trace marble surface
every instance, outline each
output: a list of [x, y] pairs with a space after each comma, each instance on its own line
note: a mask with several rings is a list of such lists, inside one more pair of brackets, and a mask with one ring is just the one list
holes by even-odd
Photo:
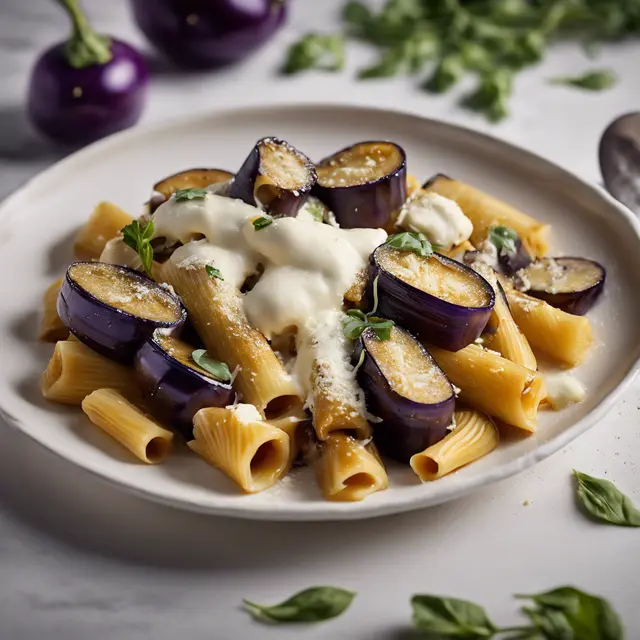
[[[409, 597], [416, 592], [443, 593], [478, 601], [502, 624], [517, 623], [517, 604], [510, 595], [570, 584], [607, 596], [624, 618], [628, 638], [640, 637], [640, 535], [637, 530], [600, 526], [585, 519], [575, 507], [570, 476], [571, 467], [612, 479], [640, 504], [640, 482], [635, 460], [640, 451], [640, 386], [637, 382], [604, 420], [576, 442], [532, 470], [447, 505], [420, 512], [358, 523], [253, 523], [191, 514], [155, 505], [123, 493], [54, 457], [4, 424], [0, 424], [0, 639], [5, 640], [133, 640], [293, 638], [411, 639]], [[353, 69], [372, 55], [364, 46], [350, 49], [350, 72], [340, 75], [306, 75], [295, 78], [274, 78], [284, 46], [310, 27], [329, 30], [336, 24], [340, 1], [296, 0], [289, 25], [262, 53], [238, 67], [206, 76], [179, 75], [154, 60], [155, 75], [144, 123], [226, 106], [278, 102], [350, 102], [399, 108], [484, 129], [546, 156], [592, 181], [599, 180], [596, 153], [598, 136], [611, 118], [640, 104], [637, 76], [638, 43], [607, 47], [595, 65], [613, 67], [622, 80], [613, 91], [591, 95], [547, 86], [546, 78], [594, 66], [575, 46], [556, 47], [543, 64], [518, 78], [512, 118], [495, 127], [455, 106], [455, 96], [432, 97], [421, 93], [409, 79], [362, 83], [352, 81]], [[30, 0], [3, 0], [0, 14], [0, 197], [61, 156], [28, 130], [21, 110], [29, 71], [37, 52], [63, 35], [66, 22], [53, 3]], [[359, 594], [350, 611], [336, 621], [310, 628], [266, 628], [251, 622], [238, 606], [243, 597], [270, 602], [315, 584], [333, 584], [356, 589]], [[99, 28], [142, 45], [128, 16], [125, 2], [84, 1]]]

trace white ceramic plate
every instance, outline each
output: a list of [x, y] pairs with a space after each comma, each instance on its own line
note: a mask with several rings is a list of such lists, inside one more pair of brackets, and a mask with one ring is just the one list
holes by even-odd
[[[5, 420], [62, 457], [122, 487], [155, 500], [198, 511], [250, 518], [306, 520], [365, 518], [437, 504], [527, 468], [558, 450], [601, 418], [636, 372], [640, 347], [640, 226], [633, 216], [604, 193], [549, 162], [498, 140], [455, 126], [390, 111], [340, 106], [299, 106], [235, 110], [182, 121], [151, 130], [139, 129], [112, 137], [74, 155], [40, 175], [6, 200], [0, 208], [0, 359], [0, 409]], [[553, 225], [552, 252], [594, 258], [606, 266], [608, 279], [604, 296], [590, 315], [598, 341], [588, 361], [577, 372], [589, 390], [587, 401], [559, 413], [542, 412], [537, 435], [505, 442], [488, 457], [436, 482], [421, 485], [408, 467], [389, 465], [390, 488], [359, 503], [331, 503], [322, 500], [309, 469], [300, 470], [270, 491], [251, 496], [241, 495], [230, 481], [185, 449], [160, 466], [143, 466], [88, 422], [79, 410], [45, 402], [39, 394], [39, 379], [52, 350], [51, 345], [38, 343], [35, 338], [40, 317], [42, 293], [50, 282], [61, 275], [72, 258], [71, 239], [98, 200], [109, 199], [136, 214], [155, 180], [190, 166], [210, 166], [236, 170], [256, 140], [267, 135], [283, 137], [316, 159], [357, 140], [386, 138], [400, 143], [407, 152], [410, 172], [422, 179], [438, 171], [466, 180]]]

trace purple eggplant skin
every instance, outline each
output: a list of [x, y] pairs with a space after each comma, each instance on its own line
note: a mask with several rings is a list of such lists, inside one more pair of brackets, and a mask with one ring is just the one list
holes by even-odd
[[199, 70], [216, 68], [236, 62], [246, 57], [266, 43], [284, 23], [287, 15], [287, 8], [285, 0], [161, 0], [130, 0], [135, 21], [140, 29], [157, 50], [177, 66], [188, 69]]
[[[113, 360], [127, 364], [132, 362], [137, 351], [143, 343], [147, 341], [156, 329], [178, 327], [185, 322], [187, 314], [179, 299], [174, 297], [181, 310], [180, 317], [176, 322], [159, 322], [137, 317], [102, 302], [73, 281], [68, 270], [63, 282], [57, 303], [57, 312], [65, 326], [81, 341], [95, 351]], [[157, 283], [135, 270], [118, 265], [117, 269], [131, 274], [143, 281], [148, 287], [160, 287]], [[73, 267], [76, 263], [72, 263], [69, 268]]]
[[62, 145], [79, 146], [132, 126], [139, 120], [145, 106], [149, 73], [146, 61], [138, 51], [124, 42], [111, 39], [110, 46], [112, 58], [104, 64], [95, 64], [81, 68], [71, 66], [65, 56], [65, 43], [57, 44], [45, 51], [35, 64], [30, 77], [28, 95], [28, 115], [35, 128], [52, 140]]
[[296, 155], [304, 165], [307, 173], [307, 181], [293, 190], [280, 189], [277, 197], [272, 200], [266, 208], [266, 212], [275, 217], [294, 217], [308, 198], [317, 179], [315, 168], [311, 160], [287, 142], [274, 137], [266, 137], [257, 142], [237, 173], [229, 189], [228, 197], [239, 199], [252, 206], [256, 206], [255, 191], [255, 182], [261, 174], [263, 160], [261, 156], [261, 146], [272, 143], [280, 147], [284, 147], [287, 152]]
[[[392, 389], [373, 357], [366, 351], [367, 329], [356, 344], [351, 363], [356, 366], [364, 349], [366, 357], [357, 372], [357, 381], [365, 394], [367, 410], [383, 420], [373, 424], [375, 442], [382, 453], [403, 463], [408, 463], [411, 456], [422, 451], [445, 437], [452, 420], [455, 404], [455, 395], [452, 387], [450, 397], [439, 403], [429, 404], [418, 403], [402, 396]], [[432, 359], [424, 347], [423, 349], [426, 358]], [[434, 368], [438, 368], [434, 361]]]
[[443, 178], [448, 180], [452, 180], [448, 175], [441, 173], [437, 173], [429, 178], [423, 183], [421, 188], [424, 190], [428, 190], [437, 179]]
[[519, 238], [515, 242], [515, 251], [512, 252], [504, 250], [498, 251], [498, 263], [503, 274], [510, 276], [518, 271], [527, 267], [533, 261], [530, 255]]
[[540, 299], [557, 308], [567, 313], [574, 315], [584, 315], [594, 306], [604, 289], [606, 278], [606, 270], [600, 263], [582, 258], [570, 257], [561, 257], [554, 260], [561, 264], [566, 261], [569, 265], [572, 261], [583, 261], [592, 263], [601, 271], [601, 276], [599, 280], [585, 289], [575, 291], [554, 293], [543, 290], [529, 289], [525, 292], [531, 296]]
[[[394, 216], [400, 209], [407, 198], [407, 188], [406, 155], [403, 148], [399, 147], [403, 160], [398, 168], [393, 172], [376, 180], [359, 185], [339, 187], [326, 187], [317, 183], [311, 193], [322, 201], [334, 214], [338, 223], [344, 228], [382, 228], [388, 230], [392, 229]], [[351, 147], [347, 147], [334, 154], [322, 160], [317, 166], [329, 163], [332, 157], [347, 151]], [[365, 142], [360, 144], [376, 144]]]
[[171, 356], [152, 337], [140, 347], [135, 356], [134, 363], [135, 377], [143, 397], [148, 400], [152, 412], [156, 418], [176, 429], [187, 441], [193, 439], [193, 416], [203, 407], [223, 407], [233, 404], [235, 393], [231, 385], [216, 381], [190, 368]]
[[366, 298], [370, 304], [372, 299], [372, 283], [378, 276], [378, 296], [379, 302], [376, 314], [391, 319], [420, 338], [434, 345], [449, 351], [458, 351], [476, 340], [481, 334], [488, 322], [495, 302], [495, 294], [490, 284], [483, 278], [469, 267], [436, 252], [433, 256], [446, 264], [469, 271], [471, 276], [482, 283], [489, 297], [489, 303], [482, 307], [466, 307], [448, 302], [416, 288], [381, 268], [376, 261], [377, 248], [371, 255], [368, 273], [369, 277]]

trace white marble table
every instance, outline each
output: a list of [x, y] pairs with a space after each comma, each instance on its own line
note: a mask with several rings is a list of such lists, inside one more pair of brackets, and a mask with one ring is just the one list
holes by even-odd
[[[409, 597], [414, 592], [438, 592], [482, 602], [501, 624], [518, 622], [513, 594], [572, 584], [608, 597], [624, 618], [629, 638], [640, 638], [640, 531], [594, 525], [578, 513], [572, 500], [571, 467], [611, 478], [640, 504], [640, 483], [635, 460], [640, 453], [640, 384], [636, 384], [602, 422], [566, 449], [526, 473], [449, 504], [421, 512], [358, 523], [252, 523], [190, 514], [151, 504], [117, 490], [45, 452], [23, 436], [0, 423], [0, 639], [5, 640], [135, 640], [291, 638], [411, 639]], [[638, 43], [608, 47], [596, 65], [614, 67], [622, 80], [614, 91], [592, 95], [545, 86], [548, 76], [579, 71], [592, 65], [576, 47], [557, 47], [542, 66], [524, 73], [518, 80], [511, 118], [496, 128], [457, 108], [453, 96], [433, 97], [420, 93], [408, 79], [355, 84], [349, 75], [306, 75], [291, 79], [273, 77], [285, 45], [311, 26], [332, 29], [340, 0], [297, 0], [290, 23], [273, 44], [242, 66], [205, 77], [178, 75], [158, 64], [145, 122], [158, 122], [177, 115], [227, 106], [283, 101], [295, 102], [329, 101], [384, 105], [451, 120], [491, 132], [543, 154], [593, 181], [599, 180], [595, 150], [600, 132], [613, 116], [639, 107], [640, 89], [637, 79]], [[61, 36], [66, 23], [52, 1], [2, 0], [0, 22], [0, 195], [4, 195], [59, 157], [25, 128], [22, 106], [28, 71], [38, 50]], [[298, 589], [317, 584], [333, 584], [356, 589], [360, 594], [348, 614], [333, 622], [312, 628], [265, 628], [252, 623], [238, 606], [243, 597], [274, 602]], [[99, 28], [142, 44], [128, 17], [124, 2], [85, 1]], [[363, 47], [351, 50], [351, 68], [371, 54]]]

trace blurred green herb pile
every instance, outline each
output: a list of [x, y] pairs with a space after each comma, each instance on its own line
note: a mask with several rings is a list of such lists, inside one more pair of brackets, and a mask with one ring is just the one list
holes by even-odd
[[[350, 0], [343, 8], [344, 34], [329, 35], [308, 34], [291, 46], [283, 71], [291, 74], [310, 69], [337, 71], [343, 68], [345, 57], [345, 39], [352, 38], [369, 43], [379, 50], [379, 60], [372, 66], [359, 70], [359, 79], [379, 78], [408, 74], [417, 76], [426, 91], [441, 93], [451, 89], [467, 73], [477, 76], [477, 87], [462, 99], [465, 106], [482, 113], [491, 121], [498, 121], [508, 115], [508, 103], [515, 74], [524, 68], [541, 61], [550, 42], [569, 39], [582, 41], [587, 52], [593, 52], [599, 43], [640, 35], [640, 0], [390, 0], [377, 12], [367, 6], [366, 1]], [[593, 91], [603, 90], [612, 86], [616, 79], [609, 70], [589, 70], [584, 75], [551, 79], [553, 84], [563, 84]]]

